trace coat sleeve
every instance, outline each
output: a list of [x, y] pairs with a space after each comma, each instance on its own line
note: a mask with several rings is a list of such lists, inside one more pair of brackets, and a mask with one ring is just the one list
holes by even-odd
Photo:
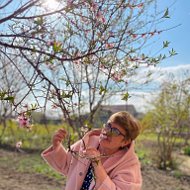
[[118, 172], [113, 178], [110, 178], [108, 175], [106, 178], [103, 182], [96, 190], [141, 190], [142, 183], [142, 179], [140, 169], [137, 165], [137, 167], [135, 166], [136, 167], [131, 167], [132, 170], [124, 171], [126, 172], [122, 171]]
[[[69, 169], [70, 164], [72, 157], [71, 153], [66, 150], [63, 146], [62, 144], [61, 146], [55, 149], [51, 146], [45, 150], [41, 153], [42, 158], [55, 170], [60, 173], [67, 176]], [[73, 145], [72, 144], [72, 149], [78, 150], [80, 146], [80, 141], [78, 141], [78, 142]]]

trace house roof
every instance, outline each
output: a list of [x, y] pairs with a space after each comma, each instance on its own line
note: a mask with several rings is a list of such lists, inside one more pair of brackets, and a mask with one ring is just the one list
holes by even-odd
[[101, 108], [99, 109], [109, 111], [113, 113], [115, 113], [121, 111], [127, 111], [133, 115], [134, 116], [138, 115], [137, 114], [137, 112], [134, 106], [133, 105], [129, 105], [128, 104], [124, 105], [101, 105]]

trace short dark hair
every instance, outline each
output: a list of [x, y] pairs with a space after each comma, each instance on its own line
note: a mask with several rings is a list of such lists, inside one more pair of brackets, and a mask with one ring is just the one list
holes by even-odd
[[139, 134], [141, 129], [141, 125], [138, 120], [134, 118], [131, 114], [125, 111], [120, 111], [122, 112], [118, 112], [112, 115], [110, 115], [112, 116], [108, 119], [112, 122], [120, 126], [125, 130], [127, 134], [126, 135], [126, 139], [129, 139], [134, 140]]

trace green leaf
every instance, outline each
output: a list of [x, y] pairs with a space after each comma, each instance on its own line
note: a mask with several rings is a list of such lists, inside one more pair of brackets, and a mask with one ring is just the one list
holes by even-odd
[[151, 77], [152, 73], [153, 74], [150, 70], [147, 74], [147, 77]]
[[164, 41], [163, 44], [163, 48], [167, 48], [169, 46], [170, 42], [168, 41]]
[[42, 25], [44, 21], [43, 18], [44, 17], [40, 17], [35, 20], [34, 21], [35, 24], [38, 25]]
[[12, 102], [11, 103], [15, 102], [14, 101], [14, 97], [13, 96], [9, 96], [2, 99], [5, 100]]
[[102, 95], [102, 94], [107, 92], [107, 90], [101, 85], [100, 87], [99, 94]]
[[166, 59], [166, 55], [165, 54], [162, 56], [162, 60]]
[[59, 42], [54, 42], [53, 47], [53, 51], [56, 53], [61, 52], [62, 48], [62, 44]]
[[67, 87], [71, 84], [69, 80], [66, 80], [66, 85]]
[[64, 98], [72, 98], [73, 92], [71, 91], [67, 92], [67, 93], [63, 91], [62, 90], [61, 97]]
[[168, 7], [165, 11], [164, 16], [163, 14], [162, 18], [170, 18], [169, 14], [169, 10]]
[[51, 57], [47, 60], [47, 64], [48, 63], [53, 65], [54, 61], [54, 59], [55, 58]]
[[5, 92], [0, 92], [0, 98], [2, 101], [7, 93]]
[[36, 104], [31, 104], [31, 109], [36, 109], [37, 108], [37, 104], [35, 103]]
[[128, 92], [125, 94], [124, 94], [121, 100], [125, 100], [126, 101], [131, 97]]
[[170, 56], [178, 55], [177, 54], [177, 52], [172, 48], [173, 49], [169, 51]]

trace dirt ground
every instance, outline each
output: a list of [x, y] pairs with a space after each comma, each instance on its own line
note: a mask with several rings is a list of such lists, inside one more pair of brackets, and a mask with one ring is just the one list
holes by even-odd
[[[9, 167], [0, 165], [0, 190], [59, 190], [63, 189], [63, 184], [60, 183], [55, 180], [45, 177], [39, 174], [21, 173], [18, 172], [13, 169], [9, 169]], [[166, 172], [159, 170], [156, 168], [152, 166], [143, 166], [142, 168], [143, 182], [143, 186], [142, 190], [190, 190], [190, 172], [188, 170], [189, 173], [185, 173], [185, 175], [180, 175], [178, 178], [173, 175], [172, 176], [172, 172]], [[2, 156], [5, 152], [1, 150], [0, 151], [0, 156]], [[189, 162], [190, 158], [188, 161]]]

